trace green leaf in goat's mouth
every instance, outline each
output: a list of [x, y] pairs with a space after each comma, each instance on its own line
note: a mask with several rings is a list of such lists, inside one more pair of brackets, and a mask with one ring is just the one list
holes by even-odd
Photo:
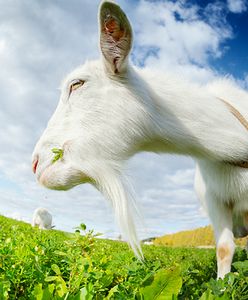
[[54, 148], [51, 150], [54, 154], [54, 156], [52, 160], [52, 163], [54, 163], [60, 159], [64, 158], [63, 157], [64, 151], [63, 149], [56, 148]]

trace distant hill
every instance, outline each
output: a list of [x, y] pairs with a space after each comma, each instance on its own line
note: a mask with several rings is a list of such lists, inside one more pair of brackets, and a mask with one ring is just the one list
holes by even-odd
[[[215, 243], [213, 231], [212, 227], [210, 225], [192, 230], [177, 232], [179, 233], [165, 235], [157, 238], [152, 242], [156, 245], [172, 246], [177, 247], [185, 246], [188, 247], [212, 246], [215, 246]], [[247, 236], [246, 238], [236, 239], [236, 244], [241, 246], [245, 246], [247, 241]]]

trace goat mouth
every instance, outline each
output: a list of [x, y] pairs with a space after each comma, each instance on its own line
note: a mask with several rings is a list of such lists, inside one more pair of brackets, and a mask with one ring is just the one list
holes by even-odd
[[32, 165], [32, 169], [34, 174], [36, 173], [37, 166], [38, 164], [38, 160], [37, 160], [35, 161], [34, 161]]
[[35, 175], [37, 168], [39, 161], [39, 157], [37, 156], [33, 159], [32, 164], [32, 170]]

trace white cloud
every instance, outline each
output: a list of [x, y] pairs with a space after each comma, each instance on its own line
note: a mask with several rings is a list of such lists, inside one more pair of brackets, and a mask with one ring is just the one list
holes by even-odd
[[138, 199], [144, 220], [145, 227], [146, 231], [140, 230], [142, 235], [157, 235], [161, 235], [179, 230], [190, 228], [194, 228], [201, 225], [205, 225], [208, 221], [202, 214], [200, 210], [200, 205], [193, 190], [194, 164], [189, 158], [166, 155], [159, 155], [148, 153], [142, 153], [132, 159], [129, 165], [129, 171], [132, 175], [132, 180], [135, 184]]
[[228, 8], [231, 11], [229, 12], [236, 13], [241, 13], [245, 11], [246, 11], [247, 7], [246, 1], [244, 0], [227, 0]]
[[193, 180], [195, 172], [195, 170], [193, 169], [181, 169], [175, 172], [175, 173], [171, 175], [167, 175], [165, 176], [165, 180], [172, 184], [180, 186], [183, 186], [192, 185]]
[[132, 16], [136, 30], [136, 46], [134, 54], [134, 61], [143, 64], [145, 59], [145, 65], [150, 67], [162, 69], [169, 71], [175, 71], [195, 80], [202, 81], [206, 81], [215, 76], [214, 72], [209, 67], [209, 58], [219, 58], [223, 53], [222, 43], [232, 37], [232, 31], [225, 18], [223, 6], [217, 4], [208, 5], [202, 14], [202, 10], [199, 6], [191, 4], [185, 1], [169, 2], [151, 2], [143, 0], [139, 2], [136, 10], [132, 12]]

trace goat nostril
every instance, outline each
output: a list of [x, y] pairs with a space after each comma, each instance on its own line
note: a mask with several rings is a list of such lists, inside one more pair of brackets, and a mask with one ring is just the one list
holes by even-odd
[[32, 164], [32, 168], [34, 175], [36, 172], [37, 167], [39, 160], [37, 159], [35, 159]]

